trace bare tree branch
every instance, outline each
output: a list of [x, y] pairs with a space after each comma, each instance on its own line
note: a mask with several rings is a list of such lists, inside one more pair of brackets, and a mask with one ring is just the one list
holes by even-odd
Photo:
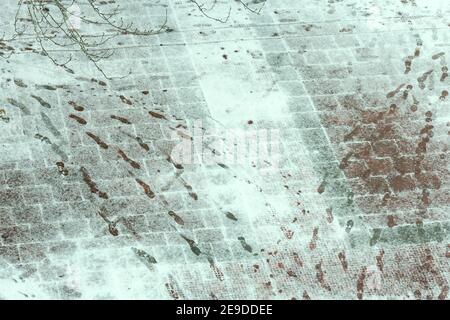
[[[145, 36], [174, 31], [167, 24], [167, 7], [164, 20], [156, 29], [141, 29], [135, 26], [133, 22], [127, 22], [120, 16], [121, 10], [118, 5], [105, 11], [100, 8], [100, 6], [110, 7], [110, 5], [92, 0], [18, 0], [18, 6], [14, 20], [14, 31], [12, 36], [7, 39], [4, 33], [0, 39], [0, 57], [9, 58], [16, 50], [7, 43], [25, 36], [31, 36], [39, 46], [38, 50], [32, 51], [47, 56], [55, 65], [65, 68], [68, 72], [74, 73], [67, 65], [73, 60], [72, 54], [62, 59], [55, 54], [55, 48], [63, 48], [67, 51], [77, 51], [82, 53], [96, 68], [104, 77], [109, 78], [98, 63], [114, 55], [114, 51], [103, 46], [118, 35], [128, 35]], [[186, 0], [194, 5], [205, 17], [221, 23], [227, 22], [231, 14], [231, 1], [238, 3], [251, 12], [257, 14], [261, 12], [266, 0], [252, 0], [253, 4], [260, 5], [256, 10], [252, 8], [242, 0], [225, 0], [230, 2], [226, 16], [221, 18], [210, 14], [218, 4], [220, 0], [204, 0], [203, 4], [196, 0]], [[83, 33], [79, 27], [72, 25], [71, 19], [83, 24], [85, 29], [95, 28], [103, 31], [98, 35], [88, 35]], [[75, 7], [79, 8], [83, 7], [83, 14], [70, 9]]]
[[[238, 3], [246, 9], [251, 12], [255, 14], [259, 14], [263, 8], [267, 0], [254, 0], [250, 2], [257, 4], [262, 3], [256, 10], [250, 7], [248, 1], [247, 3], [242, 0], [230, 0], [230, 4], [228, 5], [228, 9], [226, 17], [214, 17], [210, 12], [214, 10], [214, 8], [218, 5], [219, 1], [217, 0], [212, 0], [210, 1], [206, 0], [202, 3], [197, 0], [188, 0], [189, 2], [194, 4], [203, 15], [208, 18], [221, 23], [226, 23], [229, 19], [231, 15], [232, 6], [231, 4], [233, 1]], [[210, 2], [211, 4], [208, 8], [207, 5]]]

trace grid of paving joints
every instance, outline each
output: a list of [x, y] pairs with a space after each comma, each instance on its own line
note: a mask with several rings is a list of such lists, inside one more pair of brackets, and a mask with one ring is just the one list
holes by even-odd
[[[174, 31], [149, 37], [121, 36], [110, 43], [116, 54], [101, 65], [114, 79], [106, 79], [80, 55], [70, 74], [50, 63], [47, 58], [20, 49], [31, 44], [15, 41], [17, 54], [1, 61], [0, 163], [0, 298], [105, 299], [340, 299], [446, 299], [448, 294], [449, 222], [448, 212], [448, 53], [450, 28], [445, 16], [449, 8], [419, 0], [394, 3], [305, 2], [268, 1], [259, 15], [234, 7], [230, 19], [225, 25], [204, 17], [188, 2], [167, 1], [168, 24]], [[262, 159], [245, 158], [246, 163], [222, 163], [216, 151], [226, 134], [238, 129], [247, 132], [269, 132], [279, 137], [277, 166], [268, 168]], [[194, 145], [195, 157], [212, 157], [208, 163], [179, 163], [171, 157], [173, 149], [182, 141], [196, 141], [201, 136], [204, 140]], [[141, 1], [132, 1], [123, 11], [126, 18], [138, 21], [161, 21], [164, 11], [147, 6], [143, 11]]]

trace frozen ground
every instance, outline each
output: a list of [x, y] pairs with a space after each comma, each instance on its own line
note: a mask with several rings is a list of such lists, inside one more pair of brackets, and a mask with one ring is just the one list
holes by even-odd
[[[29, 37], [10, 42], [16, 52], [8, 60], [0, 57], [0, 298], [109, 299], [448, 299], [449, 283], [449, 196], [448, 154], [449, 111], [450, 5], [444, 0], [351, 1], [347, 0], [268, 0], [259, 16], [234, 3], [229, 20], [223, 24], [204, 17], [189, 1], [158, 1], [154, 7], [147, 1], [114, 0], [122, 6], [124, 18], [145, 25], [163, 19], [166, 5], [171, 32], [147, 37], [121, 36], [110, 41], [116, 54], [100, 64], [111, 80], [106, 79], [82, 55], [74, 57], [72, 75], [29, 49], [39, 47]], [[7, 30], [17, 2], [8, 0], [0, 13], [1, 29]], [[172, 152], [192, 144], [195, 151], [192, 163]], [[244, 147], [236, 152], [240, 160], [227, 158], [235, 145]], [[214, 16], [226, 16], [226, 6], [219, 6]], [[258, 149], [253, 155], [242, 143]], [[273, 152], [263, 153], [268, 144]]]

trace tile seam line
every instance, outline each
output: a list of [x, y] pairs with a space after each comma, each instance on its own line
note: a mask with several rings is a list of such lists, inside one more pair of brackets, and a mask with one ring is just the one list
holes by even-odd
[[[371, 19], [365, 19], [343, 20], [336, 19], [334, 20], [330, 20], [317, 22], [311, 21], [302, 21], [286, 23], [273, 23], [251, 24], [240, 24], [228, 26], [203, 28], [199, 28], [181, 29], [172, 31], [169, 33], [181, 33], [201, 31], [209, 31], [220, 30], [235, 29], [256, 28], [275, 27], [295, 25], [314, 24], [312, 23], [319, 24], [341, 23], [352, 22], [363, 22]], [[418, 16], [410, 17], [410, 20], [428, 18], [434, 18], [438, 16], [426, 15], [423, 16]], [[115, 34], [109, 33], [102, 34], [82, 35], [88, 37], [95, 37], [110, 36]], [[18, 39], [14, 39], [10, 41], [15, 41], [35, 39], [32, 35]], [[393, 16], [391, 17], [380, 18], [380, 20], [391, 20], [400, 19], [402, 18]], [[130, 36], [129, 34], [118, 34], [117, 37], [125, 37]], [[156, 33], [148, 36], [157, 36], [161, 34], [167, 34], [163, 32], [161, 33]], [[438, 29], [446, 29], [445, 27], [443, 28], [435, 28]]]
[[[411, 211], [407, 210], [403, 209], [404, 210], [399, 210], [392, 212], [388, 211], [382, 212], [373, 212], [361, 214], [360, 217], [366, 217], [370, 218], [380, 216], [380, 215], [384, 217], [384, 216], [389, 215], [393, 213], [396, 214], [401, 214], [406, 215]], [[438, 221], [431, 220], [424, 223], [425, 224], [435, 223], [444, 222], [450, 222], [450, 218]], [[427, 207], [430, 209], [437, 210], [435, 209], [441, 210], [439, 209], [443, 209], [439, 207]], [[414, 223], [411, 222], [410, 224], [407, 223], [403, 225], [405, 225], [409, 225]], [[398, 226], [402, 226], [402, 225], [398, 225]], [[432, 218], [427, 218], [430, 219]]]
[[[149, 45], [124, 46], [120, 47], [108, 47], [100, 49], [91, 49], [90, 51], [118, 50], [126, 49], [145, 48], [167, 46], [191, 46], [208, 44], [229, 43], [265, 40], [272, 40], [276, 39], [280, 40], [300, 38], [307, 38], [340, 35], [338, 34], [325, 34], [323, 35], [318, 35], [306, 36], [302, 35], [294, 36], [270, 37], [248, 38], [209, 41], [197, 42], [184, 43], [180, 42], [176, 43], [165, 43]], [[428, 27], [430, 28], [420, 28], [411, 30], [407, 29], [403, 30], [400, 29], [396, 30], [389, 30], [377, 32], [362, 32], [354, 35], [369, 34], [380, 34], [396, 32], [408, 32], [415, 31], [432, 30], [436, 30], [436, 28]], [[75, 49], [68, 49], [60, 50], [48, 49], [47, 52], [78, 52], [81, 50]], [[35, 52], [30, 52], [20, 51], [15, 54], [31, 54]], [[348, 47], [352, 49], [365, 48], [365, 47], [357, 46], [355, 47]], [[436, 46], [450, 46], [450, 44], [436, 44]], [[292, 50], [287, 52], [296, 52], [298, 51]], [[330, 49], [336, 49], [331, 47], [330, 47]]]
[[[369, 31], [365, 31], [354, 33], [345, 32], [341, 33], [330, 33], [316, 34], [306, 35], [308, 34], [294, 35], [271, 36], [248, 38], [232, 39], [228, 39], [220, 41], [202, 41], [186, 43], [182, 42], [172, 42], [146, 45], [128, 46], [122, 46], [118, 48], [148, 47], [153, 47], [175, 45], [193, 45], [213, 43], [217, 43], [237, 41], [244, 41], [267, 40], [277, 39], [296, 38], [310, 38], [332, 36], [347, 36], [351, 35], [356, 36], [364, 34], [383, 34], [397, 32], [407, 32], [407, 33], [419, 31], [430, 30], [434, 31], [437, 30], [447, 30], [448, 27], [437, 28], [433, 27], [422, 27], [424, 28], [404, 29], [393, 29], [389, 30]], [[82, 36], [89, 37], [100, 37], [95, 35], [90, 35], [86, 34]], [[103, 49], [91, 49], [91, 51], [104, 50], [110, 48], [105, 48]], [[68, 51], [79, 51], [74, 49], [75, 50], [65, 50]], [[35, 39], [33, 36], [30, 40]], [[56, 51], [50, 49], [49, 51]]]

